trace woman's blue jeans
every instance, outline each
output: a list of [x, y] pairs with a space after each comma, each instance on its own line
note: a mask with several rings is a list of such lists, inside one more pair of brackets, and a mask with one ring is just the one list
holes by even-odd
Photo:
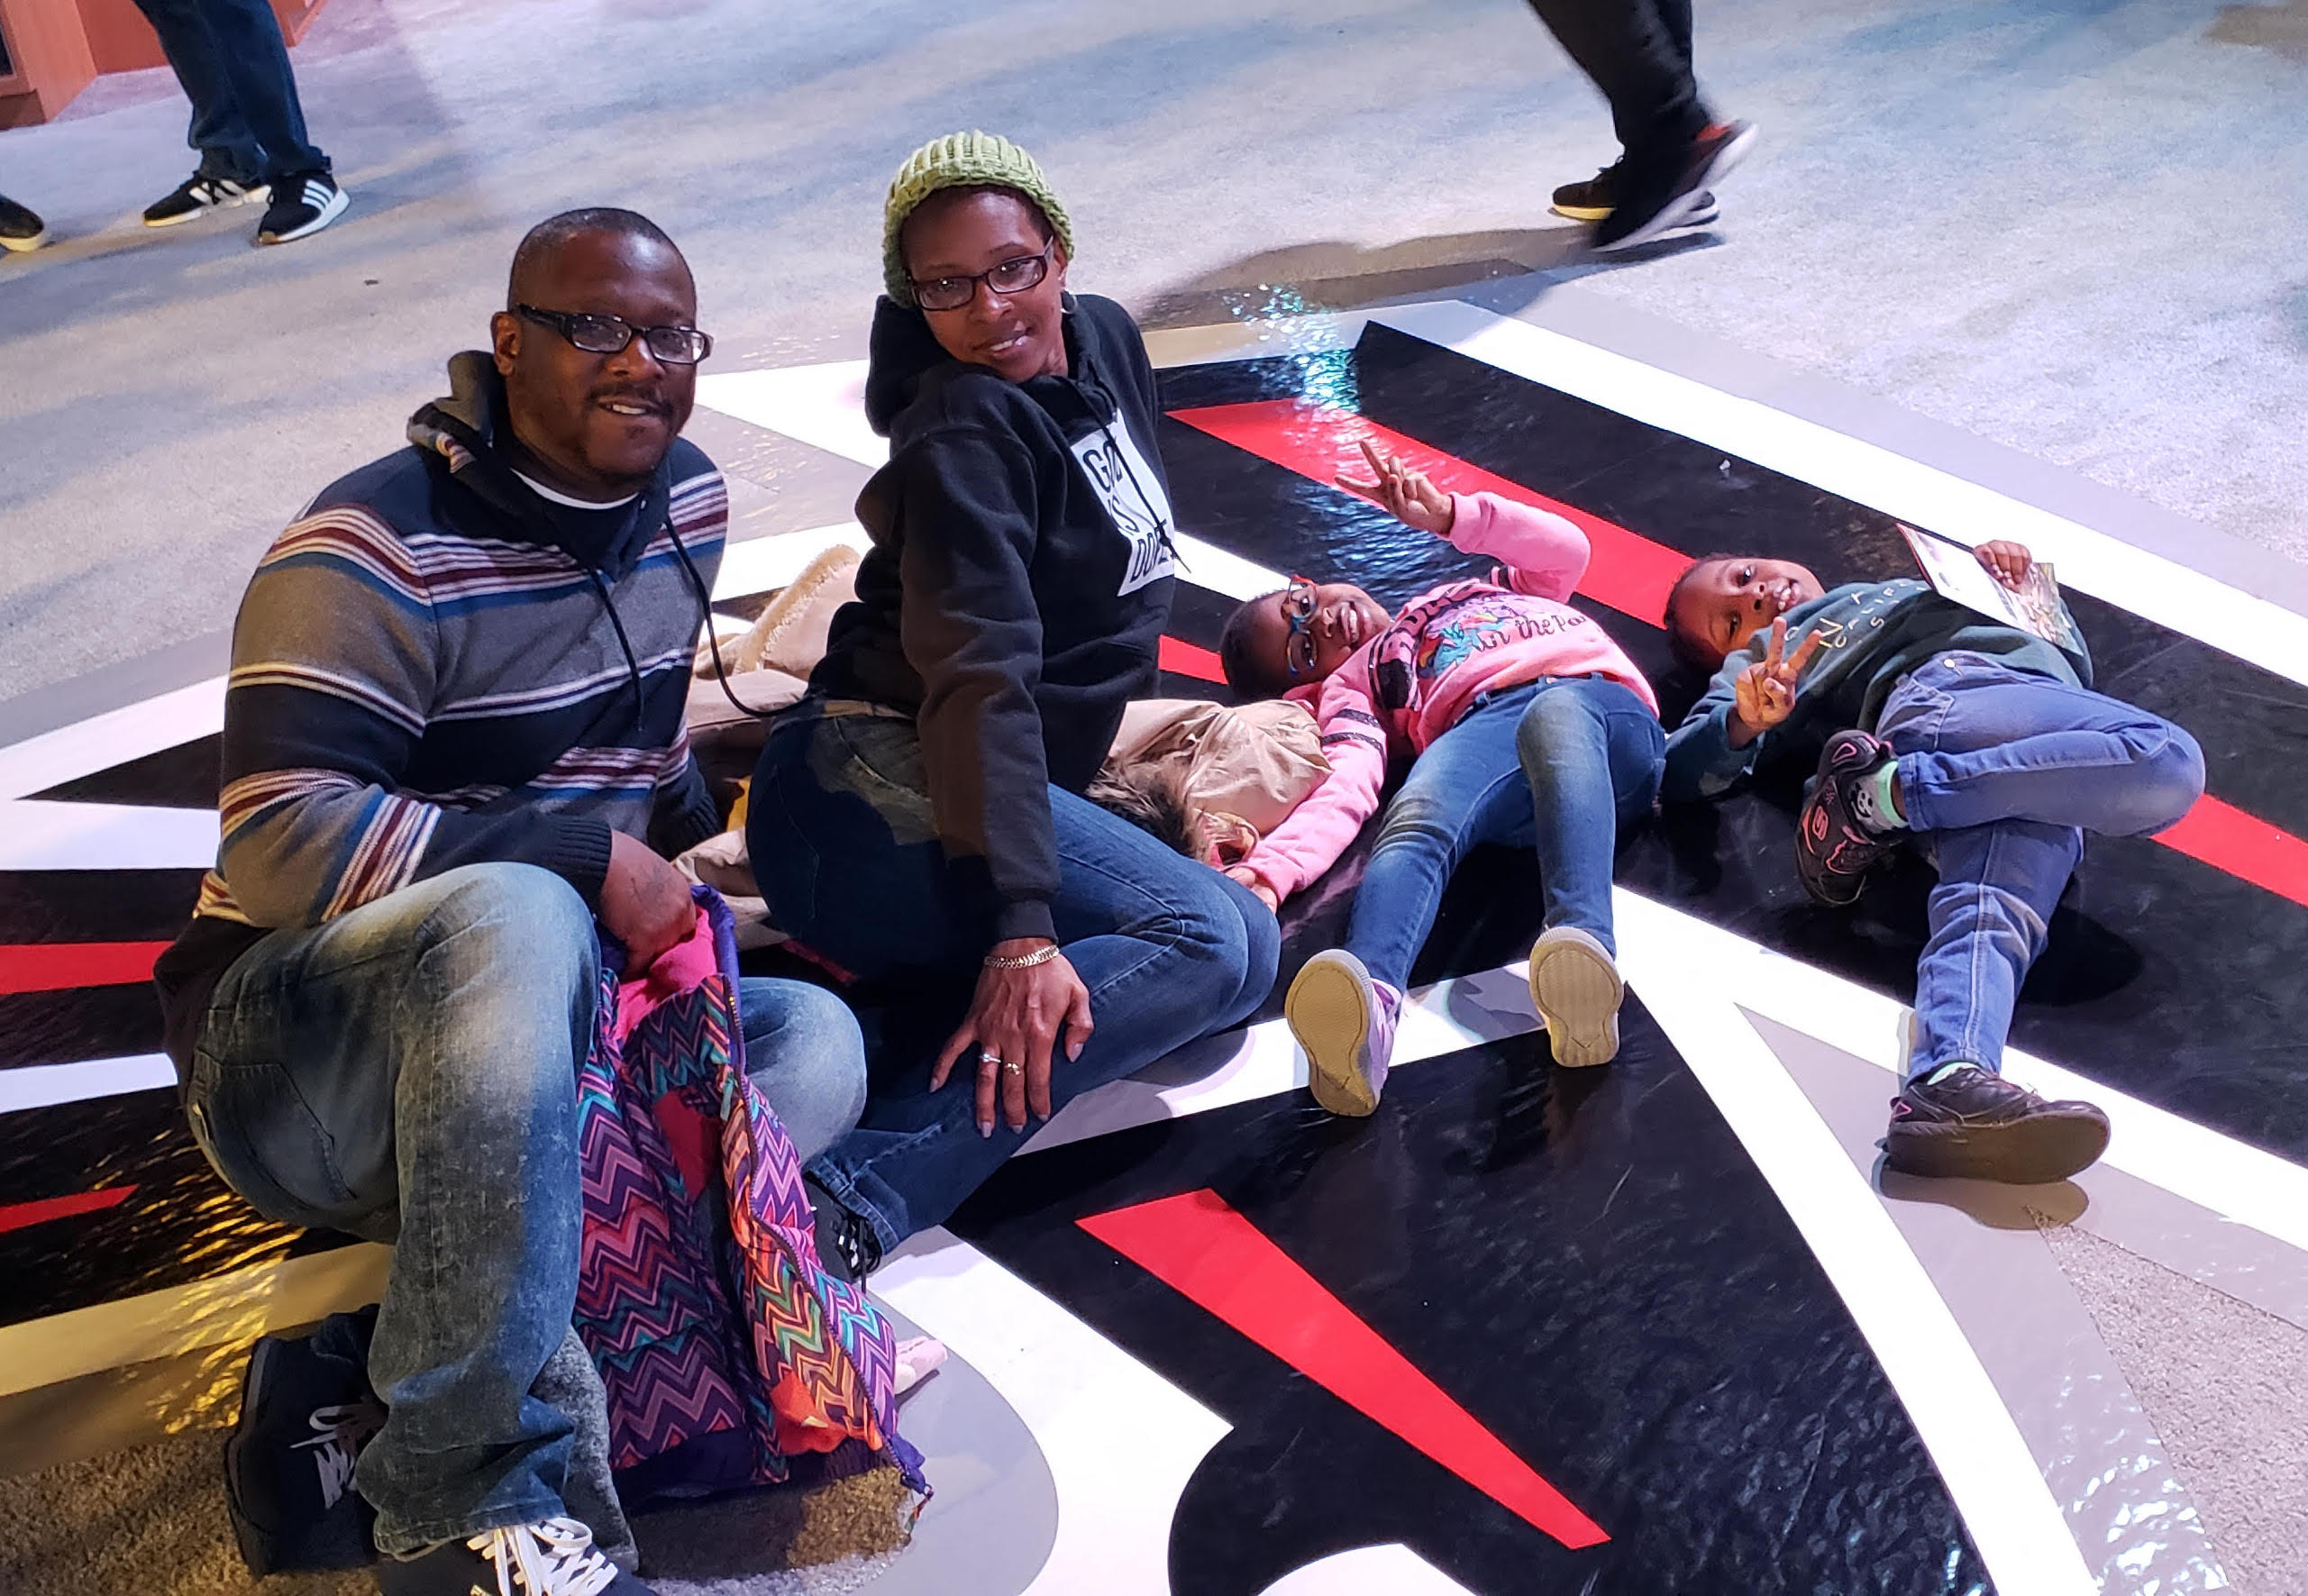
[[[807, 699], [775, 724], [758, 764], [748, 806], [749, 852], [774, 925], [854, 976], [884, 987], [905, 984], [953, 1011], [937, 1017], [939, 1039], [963, 1017], [953, 994], [966, 994], [986, 951], [982, 903], [959, 885], [933, 828], [917, 729], [908, 718], [827, 713]], [[1258, 1009], [1276, 979], [1281, 935], [1273, 915], [1241, 886], [1070, 791], [1047, 789], [1061, 871], [1053, 909], [1059, 944], [1090, 993], [1095, 1032], [1078, 1060], [1055, 1059], [1050, 1085], [1054, 1109], [1088, 1090], [1134, 1072], [1189, 1042], [1240, 1025]], [[846, 1208], [868, 1219], [885, 1248], [944, 1220], [1034, 1133], [998, 1123], [990, 1138], [975, 1124], [972, 1072], [959, 1067], [941, 1091], [927, 1087], [932, 1059], [911, 1048], [875, 1061], [871, 1090], [858, 1129], [812, 1163], [810, 1172]]]
[[1658, 719], [1631, 689], [1605, 677], [1555, 678], [1486, 696], [1421, 754], [1387, 810], [1355, 897], [1346, 945], [1377, 979], [1400, 990], [1432, 926], [1442, 892], [1467, 850], [1482, 842], [1534, 849], [1540, 863], [1546, 926], [1585, 930], [1614, 952], [1610, 896], [1618, 829], [1648, 813], [1659, 790], [1665, 738]]

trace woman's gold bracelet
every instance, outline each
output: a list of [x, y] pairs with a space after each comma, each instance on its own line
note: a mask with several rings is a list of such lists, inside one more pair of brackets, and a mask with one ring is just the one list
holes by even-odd
[[983, 961], [984, 967], [995, 970], [1015, 970], [1035, 967], [1053, 961], [1060, 956], [1060, 947], [1054, 942], [1029, 953], [1014, 956], [987, 954]]

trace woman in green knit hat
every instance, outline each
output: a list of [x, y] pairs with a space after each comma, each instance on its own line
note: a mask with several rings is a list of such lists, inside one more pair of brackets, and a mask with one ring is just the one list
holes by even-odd
[[776, 925], [899, 1006], [911, 1026], [937, 1017], [925, 1045], [885, 1047], [862, 1127], [811, 1165], [822, 1248], [853, 1277], [912, 1232], [940, 1222], [1064, 1101], [1254, 1013], [1276, 974], [1280, 935], [1272, 915], [1251, 893], [1081, 797], [1108, 752], [1126, 702], [1153, 690], [1176, 561], [1153, 375], [1137, 327], [1118, 304], [1066, 291], [1076, 249], [1072, 221], [1035, 160], [1006, 139], [973, 132], [935, 140], [907, 159], [890, 187], [884, 223], [884, 287], [872, 327], [866, 410], [892, 451], [857, 503], [872, 543], [805, 699], [776, 722], [759, 762], [748, 813], [752, 858]]

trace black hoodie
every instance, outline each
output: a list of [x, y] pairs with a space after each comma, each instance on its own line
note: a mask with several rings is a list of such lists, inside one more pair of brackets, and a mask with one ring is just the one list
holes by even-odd
[[1114, 302], [1087, 296], [1066, 299], [1067, 374], [1016, 382], [945, 354], [920, 312], [881, 299], [873, 325], [865, 404], [870, 423], [891, 441], [891, 459], [862, 492], [856, 513], [873, 542], [857, 576], [857, 600], [838, 612], [812, 687], [822, 697], [865, 700], [916, 714], [936, 829], [947, 856], [986, 898], [989, 940], [1054, 935], [1049, 904], [1059, 882], [1046, 782], [1080, 792], [1108, 752], [1126, 703], [1154, 686], [1160, 638], [1171, 607], [1174, 559], [1167, 485], [1155, 443], [1157, 403], [1152, 370], [1136, 324]]

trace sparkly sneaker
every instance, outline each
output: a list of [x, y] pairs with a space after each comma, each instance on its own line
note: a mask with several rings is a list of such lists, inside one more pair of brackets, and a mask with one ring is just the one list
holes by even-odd
[[1934, 1177], [1964, 1177], [2020, 1184], [2041, 1184], [2066, 1180], [2096, 1162], [2109, 1143], [2111, 1129], [2107, 1116], [2095, 1106], [2079, 1100], [2050, 1100], [1975, 1065], [1966, 1063], [1937, 1072], [1939, 1078], [1911, 1081], [1893, 1102], [1890, 1125], [1884, 1145], [1887, 1167], [1903, 1173]]
[[500, 1596], [651, 1596], [651, 1586], [617, 1568], [595, 1545], [589, 1528], [573, 1518], [555, 1518], [535, 1523], [480, 1532], [468, 1538], [446, 1542], [410, 1559], [382, 1558], [372, 1572], [382, 1596], [470, 1596], [478, 1591]]
[[849, 1284], [862, 1283], [881, 1263], [881, 1245], [869, 1220], [843, 1206], [816, 1178], [805, 1175], [804, 1185], [814, 1208], [816, 1235], [821, 1265], [828, 1273]]
[[1583, 930], [1565, 926], [1547, 929], [1536, 943], [1529, 961], [1529, 982], [1534, 1005], [1545, 1024], [1554, 1057], [1559, 1065], [1579, 1068], [1602, 1064], [1615, 1057], [1619, 1046], [1618, 1015], [1625, 990], [1613, 960], [1600, 940]]
[[1890, 755], [1888, 745], [1868, 733], [1849, 729], [1830, 737], [1822, 752], [1816, 779], [1800, 813], [1796, 844], [1798, 875], [1805, 890], [1814, 900], [1829, 907], [1846, 907], [1858, 898], [1867, 873], [1896, 848], [1898, 833], [1872, 830], [1861, 819], [1873, 807], [1873, 795], [1858, 789], [1874, 780], [1876, 771]]
[[1285, 1003], [1286, 1021], [1309, 1059], [1309, 1086], [1318, 1103], [1336, 1115], [1364, 1117], [1374, 1112], [1382, 1093], [1400, 1014], [1401, 997], [1393, 988], [1372, 979], [1359, 959], [1341, 949], [1318, 953], [1307, 962], [1291, 986]]

